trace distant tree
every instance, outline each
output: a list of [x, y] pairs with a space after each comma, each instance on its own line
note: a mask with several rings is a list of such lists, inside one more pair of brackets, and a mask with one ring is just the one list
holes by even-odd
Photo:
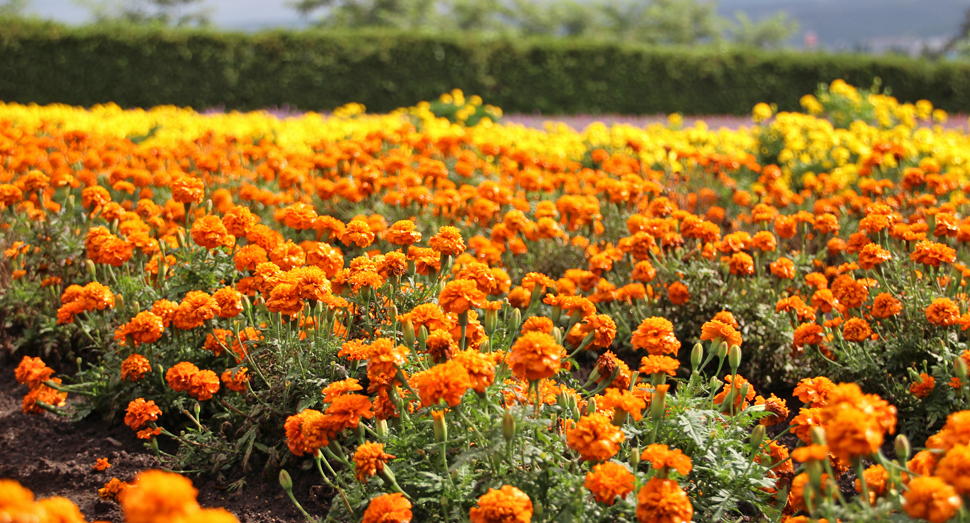
[[774, 48], [779, 47], [799, 30], [798, 22], [788, 17], [786, 13], [780, 12], [770, 17], [754, 22], [743, 12], [736, 13], [737, 24], [731, 29], [732, 39], [735, 43], [745, 46], [760, 48]]
[[4, 0], [0, 2], [0, 17], [23, 17], [26, 9], [32, 2], [32, 0]]
[[192, 10], [197, 4], [201, 4], [205, 0], [75, 0], [76, 3], [86, 8], [93, 15], [96, 23], [118, 22], [140, 24], [154, 24], [178, 26], [186, 26], [193, 25], [202, 26], [209, 25], [211, 9], [203, 8]]
[[[434, 26], [437, 13], [435, 0], [300, 0], [291, 5], [304, 16], [323, 10], [323, 15], [319, 20], [322, 25], [348, 27], [393, 27], [409, 29]], [[470, 13], [470, 18], [474, 20], [478, 14]]]

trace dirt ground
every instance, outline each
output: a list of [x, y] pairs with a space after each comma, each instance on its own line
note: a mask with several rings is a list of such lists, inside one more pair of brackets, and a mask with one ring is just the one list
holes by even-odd
[[[13, 372], [18, 359], [0, 353], [0, 478], [16, 480], [33, 491], [38, 498], [62, 496], [76, 503], [89, 521], [102, 520], [121, 523], [124, 518], [117, 503], [100, 501], [97, 490], [113, 477], [129, 482], [142, 470], [160, 467], [152, 452], [120, 420], [114, 424], [105, 423], [96, 413], [81, 421], [72, 423], [49, 413], [39, 416], [26, 416], [21, 409], [22, 398], [28, 389], [15, 381]], [[266, 481], [258, 474], [253, 474], [242, 488], [231, 493], [210, 479], [189, 475], [199, 492], [199, 503], [206, 507], [224, 507], [236, 515], [242, 523], [295, 522], [305, 521], [276, 481]], [[329, 500], [328, 493], [317, 485], [321, 480], [299, 470], [289, 470], [294, 479], [294, 493], [306, 510], [316, 517], [325, 516]], [[108, 457], [111, 467], [101, 473], [92, 468], [100, 457]]]

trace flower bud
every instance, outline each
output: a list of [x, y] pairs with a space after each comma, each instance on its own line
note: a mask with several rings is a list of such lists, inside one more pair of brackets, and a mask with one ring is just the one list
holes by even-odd
[[902, 463], [908, 461], [911, 451], [911, 444], [907, 437], [903, 434], [899, 434], [895, 439], [894, 446], [897, 458]]
[[516, 308], [512, 310], [511, 317], [509, 321], [509, 326], [511, 331], [517, 331], [522, 322], [522, 314], [520, 309]]
[[292, 489], [293, 485], [291, 477], [288, 472], [284, 469], [282, 469], [279, 474], [279, 481], [283, 489], [289, 493]]
[[376, 422], [375, 426], [375, 430], [378, 436], [382, 439], [386, 438], [388, 434], [388, 426], [386, 420], [381, 419]]
[[820, 445], [826, 445], [826, 439], [825, 432], [822, 428], [817, 426], [810, 427], [810, 438], [813, 444]]
[[756, 452], [760, 449], [765, 437], [766, 430], [764, 425], [758, 424], [753, 430], [750, 438], [750, 442], [752, 449]]
[[502, 432], [503, 436], [507, 443], [510, 442], [514, 438], [516, 430], [516, 424], [515, 419], [510, 412], [506, 411], [503, 416], [502, 425]]
[[665, 413], [665, 406], [666, 394], [670, 385], [661, 385], [656, 387], [656, 391], [651, 399], [650, 409], [651, 409], [650, 415], [653, 420], [656, 421], [662, 418]]
[[418, 331], [418, 339], [419, 343], [423, 346], [426, 342], [429, 336], [428, 328], [423, 324]]
[[912, 382], [917, 382], [921, 381], [919, 374], [917, 373], [915, 369], [911, 367], [907, 367], [907, 372]]
[[95, 282], [96, 280], [96, 268], [95, 264], [92, 260], [88, 259], [85, 263], [88, 274]]
[[718, 358], [723, 360], [727, 356], [728, 348], [726, 342], [718, 341], [716, 351]]
[[562, 339], [562, 334], [561, 330], [557, 327], [554, 327], [551, 333], [555, 340], [557, 344], [562, 345], [563, 337]]
[[636, 471], [640, 462], [641, 454], [638, 445], [631, 446], [631, 451], [630, 458], [629, 462], [634, 472]]
[[692, 370], [697, 370], [701, 364], [703, 359], [704, 353], [703, 347], [701, 343], [696, 343], [691, 352], [691, 362]]
[[140, 307], [140, 305], [138, 301], [133, 301], [132, 305], [133, 309], [133, 314], [136, 315], [140, 312], [141, 312]]
[[124, 308], [124, 300], [122, 295], [120, 294], [116, 294], [115, 297], [115, 304], [116, 308], [120, 310]]
[[440, 443], [447, 441], [447, 426], [445, 420], [445, 413], [442, 411], [433, 411], [432, 413], [434, 425], [433, 424], [435, 440]]
[[415, 341], [415, 333], [414, 329], [413, 324], [409, 319], [404, 319], [402, 326], [402, 331], [405, 344], [409, 349], [413, 349]]
[[213, 201], [210, 199], [208, 199], [205, 206], [206, 210], [206, 214], [211, 214], [213, 206]]
[[482, 353], [489, 353], [490, 351], [490, 341], [489, 339], [484, 339], [479, 347], [479, 352]]
[[957, 376], [962, 380], [966, 380], [968, 373], [968, 368], [966, 363], [962, 357], [958, 357], [954, 362], [954, 366]]
[[557, 305], [552, 307], [550, 318], [554, 324], [559, 322], [561, 315], [562, 309]]
[[742, 404], [746, 398], [747, 394], [750, 389], [750, 385], [748, 383], [744, 383], [740, 389], [739, 394]]
[[597, 412], [596, 411], [597, 407], [595, 398], [591, 398], [588, 402], [587, 404], [586, 413], [587, 416]]
[[73, 194], [69, 194], [66, 203], [66, 208], [68, 212], [73, 212], [75, 204], [75, 197]]
[[729, 364], [732, 370], [736, 375], [736, 371], [740, 364], [741, 360], [741, 350], [739, 346], [735, 345], [730, 348], [728, 354]]
[[490, 337], [497, 327], [498, 321], [498, 311], [493, 309], [488, 309], [485, 314], [485, 318], [484, 325], [487, 335]]

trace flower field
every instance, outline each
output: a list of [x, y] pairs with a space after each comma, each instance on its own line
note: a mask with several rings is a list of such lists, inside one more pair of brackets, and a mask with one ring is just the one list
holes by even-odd
[[[970, 220], [970, 137], [927, 101], [909, 104], [837, 81], [802, 99], [804, 113], [777, 113], [764, 103], [753, 108], [754, 126], [715, 130], [672, 114], [664, 124], [532, 128], [501, 122], [502, 112], [456, 90], [435, 101], [377, 116], [352, 103], [325, 117], [311, 113], [281, 119], [264, 113], [201, 114], [171, 106], [141, 110], [0, 104], [0, 312], [15, 345], [25, 415], [100, 416], [128, 426], [169, 470], [212, 477], [236, 489], [255, 472], [275, 478], [308, 520], [347, 522], [637, 522], [970, 521], [970, 351], [967, 347]], [[187, 478], [149, 471], [105, 484], [101, 498], [121, 505], [127, 522], [237, 521], [225, 510], [200, 508]], [[14, 482], [0, 480], [0, 521], [84, 521], [84, 516], [63, 497], [40, 500]], [[331, 501], [326, 515], [304, 509], [287, 470], [315, 470]]]

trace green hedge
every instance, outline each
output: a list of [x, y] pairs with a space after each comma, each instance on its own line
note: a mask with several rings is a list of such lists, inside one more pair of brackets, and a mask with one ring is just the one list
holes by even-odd
[[8, 21], [0, 23], [0, 100], [44, 104], [58, 102], [84, 106], [111, 101], [128, 108], [170, 104], [200, 108], [254, 109], [286, 104], [304, 110], [328, 110], [348, 102], [361, 102], [374, 111], [383, 111], [431, 99], [456, 86], [510, 112], [575, 113], [626, 113], [747, 114], [757, 101], [775, 102], [783, 110], [798, 109], [798, 97], [814, 91], [818, 83], [838, 78], [867, 87], [877, 75], [903, 102], [926, 98], [947, 111], [966, 111], [970, 106], [970, 64], [929, 62], [900, 58], [703, 48], [691, 49], [661, 48], [559, 39], [531, 40], [493, 40], [480, 36], [457, 35], [437, 36], [381, 31], [334, 32], [310, 31], [279, 31], [254, 34], [116, 27], [67, 27], [50, 23]]

